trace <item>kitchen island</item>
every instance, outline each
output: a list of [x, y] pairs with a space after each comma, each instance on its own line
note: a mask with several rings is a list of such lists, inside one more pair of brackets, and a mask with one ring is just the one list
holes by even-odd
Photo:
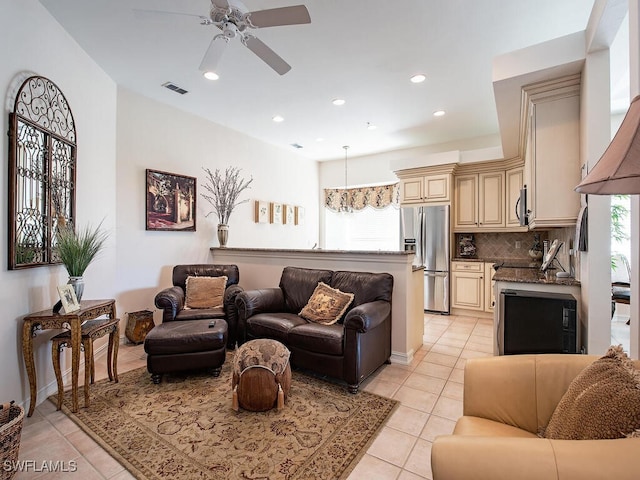
[[512, 291], [543, 292], [553, 294], [570, 294], [576, 299], [577, 305], [576, 312], [580, 339], [586, 339], [586, 329], [581, 320], [582, 316], [580, 310], [581, 300], [581, 287], [579, 281], [571, 277], [556, 277], [554, 269], [543, 273], [537, 268], [498, 268], [495, 273], [493, 279], [495, 281], [494, 292], [496, 300], [496, 307], [494, 313], [494, 333], [493, 340], [494, 354], [499, 355], [499, 344], [498, 346], [500, 327], [504, 321], [504, 310], [500, 293], [504, 291]]
[[414, 253], [403, 251], [359, 251], [308, 249], [234, 248], [226, 248], [212, 247], [211, 253], [214, 264], [234, 264], [238, 266], [240, 274], [240, 285], [246, 290], [274, 287], [278, 286], [283, 267], [289, 266], [335, 270], [357, 271], [378, 273], [385, 272], [391, 274], [394, 278], [392, 301], [392, 363], [410, 364], [416, 351], [422, 346], [424, 330], [424, 280], [423, 269], [413, 267]]

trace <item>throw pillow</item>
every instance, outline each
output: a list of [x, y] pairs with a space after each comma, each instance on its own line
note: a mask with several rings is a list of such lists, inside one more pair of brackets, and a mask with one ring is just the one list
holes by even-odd
[[353, 300], [355, 294], [343, 292], [337, 289], [332, 288], [323, 282], [319, 282], [305, 307], [300, 311], [299, 316], [307, 320], [325, 325], [330, 325], [336, 323], [342, 316]]
[[218, 308], [222, 307], [227, 280], [227, 276], [212, 277], [200, 276], [188, 276], [186, 282], [186, 297], [185, 306], [188, 308], [198, 309], [209, 308]]
[[605, 355], [584, 369], [572, 382], [556, 408], [544, 433], [544, 438], [577, 440], [586, 439], [606, 439], [623, 438], [640, 428], [640, 372], [634, 368], [633, 363], [623, 351], [621, 346], [611, 346]]

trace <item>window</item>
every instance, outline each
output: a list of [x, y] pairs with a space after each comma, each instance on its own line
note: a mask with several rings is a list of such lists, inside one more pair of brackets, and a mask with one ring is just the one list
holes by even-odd
[[342, 250], [397, 251], [400, 247], [399, 209], [393, 206], [389, 206], [383, 209], [377, 209], [370, 207], [348, 213], [337, 213], [326, 209], [325, 226], [325, 248], [330, 249]]

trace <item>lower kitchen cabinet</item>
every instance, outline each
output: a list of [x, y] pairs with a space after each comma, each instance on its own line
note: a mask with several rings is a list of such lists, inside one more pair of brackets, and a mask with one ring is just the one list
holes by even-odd
[[452, 299], [451, 306], [454, 308], [483, 311], [485, 309], [484, 266], [484, 262], [462, 262], [454, 261], [452, 264], [451, 281]]

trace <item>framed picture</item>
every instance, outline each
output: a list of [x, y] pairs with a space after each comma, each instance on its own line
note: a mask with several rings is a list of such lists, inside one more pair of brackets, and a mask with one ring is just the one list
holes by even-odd
[[294, 225], [295, 214], [294, 213], [295, 207], [291, 205], [284, 205], [284, 224], [289, 225]]
[[269, 223], [269, 206], [268, 202], [261, 201], [255, 200], [255, 223]]
[[76, 311], [80, 309], [80, 305], [77, 299], [75, 292], [72, 285], [68, 284], [64, 284], [57, 287], [62, 305], [64, 309], [65, 313], [68, 313]]
[[549, 268], [550, 268], [559, 250], [564, 242], [560, 242], [556, 238], [552, 243], [546, 256], [544, 259], [540, 271], [545, 272]]
[[271, 223], [276, 224], [283, 224], [283, 205], [280, 203], [271, 202], [270, 207], [270, 217]]
[[165, 172], [147, 169], [146, 174], [146, 230], [183, 231], [196, 231], [196, 178]]
[[295, 225], [303, 225], [304, 223], [304, 208], [296, 205], [295, 210]]

